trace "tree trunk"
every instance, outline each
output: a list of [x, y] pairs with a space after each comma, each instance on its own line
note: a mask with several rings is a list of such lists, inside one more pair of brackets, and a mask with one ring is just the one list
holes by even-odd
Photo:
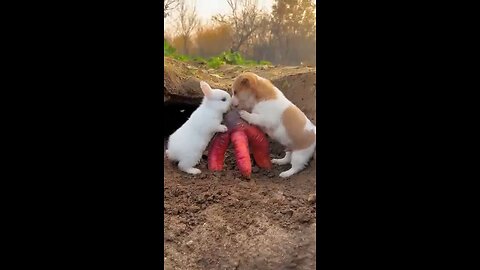
[[184, 36], [184, 41], [183, 39], [184, 43], [184, 54], [187, 55], [188, 55], [188, 49], [187, 45], [188, 47], [188, 42], [187, 42], [188, 40], [186, 36]]
[[240, 41], [239, 43], [235, 43], [237, 44], [233, 43], [232, 46], [231, 51], [234, 52], [238, 52], [241, 45]]
[[287, 36], [285, 44], [285, 52], [283, 56], [284, 56], [284, 63], [282, 64], [288, 64], [289, 62], [289, 39]]

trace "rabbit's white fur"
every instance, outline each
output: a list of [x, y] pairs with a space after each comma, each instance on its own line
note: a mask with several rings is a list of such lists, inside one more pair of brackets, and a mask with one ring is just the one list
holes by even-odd
[[200, 106], [196, 109], [185, 123], [169, 137], [168, 146], [166, 152], [168, 159], [179, 162], [178, 165], [179, 169], [190, 174], [198, 174], [202, 172], [197, 168], [194, 168], [200, 160], [205, 149], [213, 136], [217, 132], [227, 132], [227, 127], [221, 124], [223, 115], [230, 107], [231, 97], [226, 91], [218, 89], [211, 89], [209, 85], [202, 81], [200, 83], [202, 91], [205, 95]]

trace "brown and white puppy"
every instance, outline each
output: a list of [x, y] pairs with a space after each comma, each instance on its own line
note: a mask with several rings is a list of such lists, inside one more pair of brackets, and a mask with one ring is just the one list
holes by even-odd
[[281, 173], [279, 177], [288, 177], [302, 170], [307, 165], [315, 150], [316, 144], [316, 127], [305, 115], [301, 110], [285, 97], [283, 93], [268, 80], [250, 72], [246, 72], [238, 76], [235, 80], [232, 87], [232, 105], [241, 110], [240, 114], [243, 119], [250, 123], [258, 126], [264, 130], [269, 136], [287, 148], [284, 159], [272, 159], [272, 163], [282, 165], [291, 163], [292, 167], [288, 170]]

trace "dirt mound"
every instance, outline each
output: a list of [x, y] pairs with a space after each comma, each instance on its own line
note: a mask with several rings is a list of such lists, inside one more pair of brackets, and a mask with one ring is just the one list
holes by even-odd
[[[316, 239], [316, 161], [312, 160], [306, 169], [288, 179], [283, 179], [278, 176], [281, 172], [289, 169], [290, 165], [281, 166], [275, 165], [271, 171], [262, 170], [254, 165], [251, 180], [247, 181], [240, 176], [231, 148], [226, 153], [224, 171], [214, 173], [207, 170], [207, 156], [205, 155], [198, 166], [202, 173], [196, 176], [185, 174], [169, 161], [164, 158], [164, 269], [194, 270], [201, 269], [315, 269]], [[229, 90], [234, 77], [247, 68], [232, 66], [225, 66], [218, 70], [207, 70], [166, 58], [165, 65], [170, 67], [165, 72], [165, 99], [171, 111], [168, 118], [173, 119], [173, 112], [179, 109], [182, 103], [192, 104], [199, 101], [201, 94], [198, 81], [205, 80], [214, 87]], [[315, 88], [315, 69], [300, 67], [257, 67], [249, 70], [269, 79], [315, 122]], [[271, 141], [271, 158], [284, 157], [283, 147]], [[183, 105], [182, 111], [188, 110], [187, 105]]]
[[272, 80], [272, 83], [283, 92], [286, 97], [304, 112], [307, 117], [316, 125], [316, 71], [307, 72], [298, 74], [293, 74], [279, 77]]
[[234, 78], [243, 72], [250, 71], [268, 79], [276, 86], [315, 123], [316, 101], [315, 103], [316, 91], [316, 69], [308, 67], [261, 66], [255, 67], [248, 67], [224, 65], [220, 69], [214, 70], [192, 64], [188, 64], [171, 58], [165, 57], [164, 66], [164, 101], [178, 101], [199, 104], [203, 96], [200, 88], [199, 81], [204, 80], [214, 88], [222, 89], [230, 91]]

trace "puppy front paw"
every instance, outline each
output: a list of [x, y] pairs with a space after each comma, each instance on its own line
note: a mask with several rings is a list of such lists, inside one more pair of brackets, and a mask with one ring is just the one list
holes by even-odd
[[228, 130], [227, 126], [224, 125], [220, 125], [217, 130], [217, 131], [222, 133], [228, 131]]
[[279, 165], [284, 165], [289, 163], [289, 162], [283, 159], [271, 159], [271, 163]]
[[241, 110], [239, 113], [240, 117], [248, 122], [250, 121], [250, 113], [246, 112], [248, 111]]
[[282, 178], [288, 178], [292, 175], [294, 174], [288, 171], [285, 171], [281, 173], [278, 175]]

